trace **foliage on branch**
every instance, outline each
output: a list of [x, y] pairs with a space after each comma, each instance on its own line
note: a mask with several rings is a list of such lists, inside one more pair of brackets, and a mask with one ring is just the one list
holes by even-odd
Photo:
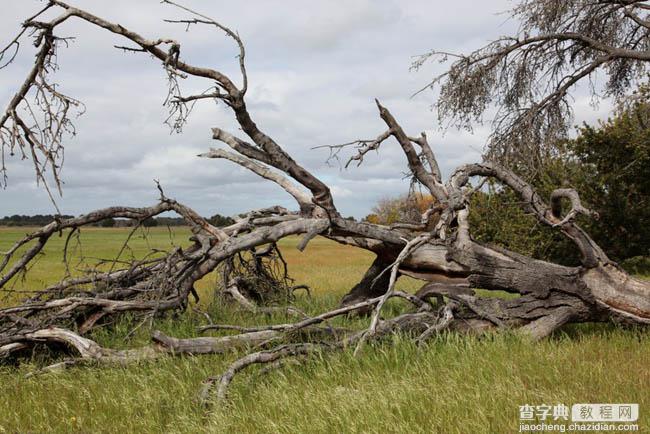
[[[576, 139], [564, 142], [554, 157], [545, 160], [543, 168], [533, 176], [533, 183], [541, 195], [546, 196], [558, 185], [570, 186], [579, 191], [584, 202], [599, 214], [600, 219], [583, 219], [583, 227], [594, 235], [594, 239], [611, 258], [621, 261], [630, 257], [650, 255], [650, 228], [647, 223], [650, 219], [650, 105], [650, 94], [644, 86], [632, 102], [618, 108], [614, 117], [596, 126], [582, 125]], [[544, 259], [574, 264], [578, 260], [569, 244], [555, 232], [546, 227], [537, 225], [534, 217], [526, 215], [519, 205], [517, 196], [510, 191], [493, 189], [486, 193], [476, 194], [473, 199], [470, 216], [474, 236], [480, 241], [499, 244], [503, 247]]]
[[647, 88], [642, 88], [633, 103], [619, 109], [616, 117], [596, 127], [586, 125], [581, 128], [579, 137], [569, 143], [569, 150], [573, 153], [577, 164], [581, 169], [581, 175], [576, 181], [576, 186], [591, 206], [599, 212], [600, 220], [587, 222], [586, 229], [595, 234], [594, 238], [613, 258], [620, 259], [642, 255], [650, 255], [650, 163], [650, 93]]
[[429, 60], [444, 62], [452, 60], [447, 71], [431, 81], [427, 87], [439, 88], [439, 96], [434, 105], [442, 124], [471, 129], [473, 125], [491, 119], [492, 132], [487, 150], [491, 159], [497, 159], [503, 164], [520, 164], [532, 168], [543, 165], [544, 160], [569, 133], [573, 118], [573, 103], [571, 94], [579, 83], [586, 83], [593, 99], [597, 101], [604, 96], [625, 97], [644, 78], [650, 59], [650, 8], [646, 1], [624, 0], [519, 0], [510, 12], [510, 16], [521, 25], [514, 34], [501, 37], [467, 54], [457, 54], [434, 50], [417, 59], [412, 67], [417, 68]]

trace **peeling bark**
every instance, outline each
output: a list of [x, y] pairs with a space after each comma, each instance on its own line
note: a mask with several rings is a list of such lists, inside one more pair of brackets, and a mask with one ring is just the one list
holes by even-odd
[[[633, 279], [612, 261], [575, 221], [576, 214], [595, 215], [580, 202], [579, 193], [570, 189], [557, 189], [546, 203], [532, 187], [510, 170], [490, 161], [461, 166], [444, 183], [434, 153], [424, 135], [409, 137], [390, 111], [376, 100], [379, 115], [389, 129], [372, 140], [361, 140], [331, 147], [336, 152], [349, 145], [356, 145], [358, 153], [349, 160], [362, 163], [365, 154], [395, 139], [404, 153], [413, 179], [437, 199], [435, 214], [431, 209], [422, 216], [422, 224], [390, 227], [342, 219], [327, 185], [294, 160], [279, 144], [260, 129], [247, 110], [245, 98], [248, 83], [244, 59], [244, 46], [237, 33], [209, 18], [167, 0], [195, 18], [173, 21], [187, 25], [208, 25], [224, 32], [238, 44], [242, 88], [220, 71], [183, 62], [180, 43], [168, 38], [148, 39], [131, 30], [57, 0], [51, 0], [46, 7], [62, 13], [47, 23], [29, 19], [22, 26], [35, 34], [39, 52], [33, 69], [0, 120], [1, 145], [47, 155], [49, 164], [56, 168], [61, 135], [56, 130], [38, 134], [16, 115], [33, 91], [42, 98], [43, 92], [66, 105], [74, 101], [54, 92], [46, 80], [57, 40], [54, 34], [59, 25], [73, 18], [122, 37], [134, 45], [123, 50], [149, 53], [163, 65], [171, 85], [167, 103], [179, 117], [174, 123], [176, 129], [185, 122], [187, 102], [207, 99], [223, 102], [231, 110], [246, 140], [214, 127], [212, 138], [230, 147], [230, 151], [214, 149], [201, 156], [226, 159], [280, 186], [296, 200], [297, 212], [278, 207], [252, 211], [229, 227], [216, 228], [187, 206], [161, 195], [159, 203], [148, 208], [110, 207], [68, 220], [57, 220], [18, 241], [0, 261], [0, 290], [10, 292], [19, 274], [25, 272], [53, 235], [117, 216], [141, 221], [171, 210], [184, 218], [192, 230], [191, 247], [174, 249], [164, 255], [111, 267], [110, 271], [90, 271], [84, 276], [66, 279], [35, 292], [21, 304], [0, 309], [0, 358], [4, 359], [35, 347], [37, 343], [64, 345], [75, 350], [81, 360], [121, 362], [178, 353], [205, 354], [255, 345], [255, 351], [234, 363], [222, 376], [209, 379], [207, 389], [219, 382], [218, 397], [222, 397], [235, 374], [253, 363], [269, 363], [323, 349], [339, 349], [355, 344], [357, 353], [365, 343], [398, 330], [419, 336], [419, 343], [444, 330], [482, 331], [488, 328], [518, 329], [535, 339], [544, 338], [566, 323], [611, 320], [643, 325], [650, 324], [650, 282]], [[239, 253], [270, 245], [290, 235], [304, 235], [301, 250], [318, 234], [378, 255], [359, 283], [344, 298], [339, 308], [291, 323], [245, 329], [214, 324], [203, 329], [237, 330], [236, 335], [214, 338], [178, 339], [154, 333], [154, 346], [120, 351], [103, 348], [84, 336], [104, 322], [126, 313], [147, 318], [187, 307], [196, 282]], [[470, 197], [476, 190], [467, 185], [471, 177], [491, 178], [520, 195], [523, 206], [541, 222], [566, 236], [583, 256], [579, 267], [567, 267], [484, 246], [472, 239], [467, 217]], [[315, 330], [315, 326], [338, 316], [366, 310], [373, 313], [367, 330], [343, 331], [330, 328]], [[187, 96], [180, 94], [177, 78], [186, 75], [207, 80], [214, 92]], [[400, 273], [432, 281], [414, 296], [395, 291], [395, 283]], [[383, 304], [393, 296], [410, 302], [414, 310], [386, 320], [381, 317]], [[68, 110], [53, 111], [45, 106], [52, 129], [68, 123]], [[471, 288], [518, 294], [516, 299], [478, 296]], [[264, 313], [244, 297], [238, 302], [251, 312]], [[562, 217], [560, 203], [562, 199], [571, 201], [571, 210]], [[310, 341], [311, 331], [319, 335], [318, 343]], [[331, 340], [321, 342], [323, 329]], [[438, 299], [435, 305], [428, 302], [431, 297]]]

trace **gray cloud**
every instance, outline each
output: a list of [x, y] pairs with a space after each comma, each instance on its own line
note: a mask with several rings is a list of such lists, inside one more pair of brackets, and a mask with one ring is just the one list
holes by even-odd
[[[512, 5], [506, 0], [483, 2], [460, 0], [452, 4], [439, 0], [358, 0], [207, 2], [192, 0], [186, 4], [237, 29], [247, 45], [250, 81], [249, 106], [256, 122], [300, 162], [330, 184], [338, 206], [345, 215], [364, 216], [378, 198], [405, 192], [409, 183], [402, 178], [407, 165], [397, 146], [387, 143], [377, 155], [368, 155], [362, 167], [342, 171], [324, 164], [328, 151], [310, 149], [315, 146], [377, 136], [383, 128], [372, 99], [379, 96], [410, 132], [427, 131], [445, 174], [457, 165], [479, 159], [489, 128], [480, 126], [472, 133], [453, 131], [442, 134], [430, 109], [432, 94], [409, 97], [442, 67], [433, 63], [417, 73], [408, 71], [413, 57], [433, 48], [456, 52], [468, 51], [514, 28], [499, 13]], [[63, 90], [85, 102], [89, 111], [77, 121], [78, 135], [67, 142], [64, 195], [59, 201], [62, 212], [74, 214], [113, 204], [140, 205], [155, 202], [157, 193], [152, 179], [159, 179], [168, 194], [206, 214], [232, 214], [256, 207], [278, 204], [294, 206], [282, 190], [225, 161], [199, 159], [195, 155], [217, 144], [210, 139], [210, 127], [218, 126], [236, 133], [238, 129], [226, 107], [209, 104], [198, 105], [183, 134], [171, 134], [163, 122], [167, 113], [161, 105], [167, 88], [161, 66], [146, 55], [117, 52], [112, 46], [125, 41], [78, 21], [66, 23], [59, 34], [78, 38], [60, 56], [61, 69], [55, 75]], [[192, 62], [213, 67], [238, 78], [235, 46], [224, 34], [197, 27], [186, 33], [184, 28], [163, 23], [162, 19], [183, 15], [156, 0], [128, 1], [77, 0], [79, 6], [152, 37], [165, 36], [181, 40], [183, 57]], [[0, 214], [53, 212], [43, 190], [35, 186], [29, 162], [13, 158], [9, 162], [9, 187], [0, 193]], [[14, 65], [0, 72], [0, 100], [5, 105], [33, 62], [33, 48], [26, 45]], [[8, 40], [24, 18], [42, 5], [37, 1], [5, 2], [0, 22], [0, 40]], [[190, 80], [183, 84], [186, 91], [202, 90], [210, 84]], [[582, 99], [579, 108], [588, 120], [596, 117]]]

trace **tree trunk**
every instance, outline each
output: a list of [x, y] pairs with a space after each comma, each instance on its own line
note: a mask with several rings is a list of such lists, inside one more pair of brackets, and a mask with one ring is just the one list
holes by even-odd
[[[178, 59], [182, 51], [178, 42], [164, 38], [149, 40], [133, 31], [57, 0], [51, 0], [43, 11], [22, 24], [40, 47], [32, 70], [0, 119], [0, 144], [3, 150], [18, 147], [23, 155], [33, 155], [38, 179], [51, 167], [55, 181], [62, 156], [61, 131], [73, 130], [67, 108], [79, 102], [53, 90], [59, 88], [48, 82], [48, 71], [56, 70], [56, 44], [62, 42], [52, 32], [72, 17], [127, 39], [132, 46], [121, 49], [146, 52], [162, 63], [170, 81], [167, 103], [175, 126], [183, 125], [193, 103], [207, 99], [223, 102], [233, 113], [246, 140], [215, 127], [212, 137], [231, 149], [212, 149], [201, 157], [227, 159], [278, 185], [296, 200], [299, 211], [292, 213], [279, 206], [251, 212], [226, 228], [216, 228], [193, 210], [165, 196], [160, 186], [161, 202], [149, 208], [109, 207], [75, 218], [57, 220], [17, 241], [0, 259], [0, 290], [11, 292], [18, 277], [32, 265], [52, 236], [111, 218], [129, 218], [140, 223], [169, 210], [183, 217], [192, 230], [193, 245], [125, 264], [117, 260], [111, 270], [90, 270], [81, 277], [69, 277], [39, 291], [28, 290], [32, 297], [18, 305], [0, 309], [0, 358], [28, 353], [48, 342], [59, 347], [62, 342], [77, 349], [82, 358], [101, 358], [106, 354], [122, 360], [135, 353], [110, 351], [81, 336], [125, 313], [142, 316], [144, 321], [162, 312], [186, 308], [195, 283], [240, 252], [275, 243], [284, 237], [305, 234], [298, 247], [302, 250], [318, 233], [341, 243], [372, 251], [377, 256], [359, 283], [342, 299], [343, 307], [292, 323], [243, 328], [213, 324], [209, 327], [241, 331], [240, 336], [208, 340], [180, 340], [158, 336], [153, 338], [169, 352], [215, 352], [231, 345], [287, 340], [273, 351], [262, 350], [237, 361], [220, 380], [225, 388], [236, 372], [251, 364], [272, 362], [326, 348], [344, 348], [356, 342], [358, 350], [367, 339], [398, 329], [421, 333], [418, 342], [446, 328], [481, 330], [488, 328], [517, 328], [534, 338], [542, 338], [568, 322], [613, 321], [650, 325], [650, 282], [633, 279], [609, 258], [575, 222], [576, 214], [596, 215], [581, 205], [578, 193], [571, 189], [555, 189], [548, 205], [528, 183], [506, 168], [488, 161], [458, 167], [444, 183], [437, 162], [425, 135], [409, 137], [386, 107], [376, 101], [379, 115], [388, 128], [377, 137], [329, 147], [335, 158], [344, 146], [355, 146], [356, 153], [348, 160], [362, 163], [366, 153], [378, 149], [389, 137], [395, 140], [405, 155], [413, 181], [434, 197], [436, 203], [421, 216], [421, 224], [399, 224], [391, 227], [342, 219], [327, 185], [295, 161], [276, 141], [264, 133], [248, 113], [245, 98], [248, 84], [243, 43], [236, 32], [182, 6], [183, 12], [199, 18], [184, 23], [213, 25], [224, 31], [238, 44], [241, 85], [216, 69], [194, 66]], [[472, 239], [467, 219], [471, 197], [478, 189], [468, 184], [471, 177], [491, 179], [514, 191], [530, 214], [571, 240], [582, 256], [580, 267], [565, 267], [479, 244]], [[338, 316], [365, 309], [373, 310], [368, 330], [306, 329]], [[215, 92], [182, 96], [176, 79], [187, 76], [206, 80]], [[395, 290], [395, 283], [400, 273], [431, 280], [416, 296]], [[384, 320], [379, 314], [390, 297], [402, 297], [417, 310]], [[334, 335], [331, 341], [286, 344], [304, 337], [296, 333], [322, 331]], [[24, 113], [35, 114], [29, 107], [44, 109], [48, 124], [41, 131], [40, 122], [22, 118]], [[472, 288], [518, 294], [516, 298], [485, 297], [475, 294]], [[61, 14], [47, 23], [35, 20], [46, 10], [59, 10]], [[38, 105], [28, 104], [26, 97], [36, 93]], [[562, 201], [570, 202], [570, 211], [562, 216]], [[440, 302], [435, 307], [426, 300], [432, 296]], [[244, 302], [253, 313], [262, 311]], [[147, 357], [154, 351], [148, 347], [143, 354]], [[18, 37], [6, 50], [18, 45]], [[47, 163], [38, 164], [40, 154]]]
[[350, 305], [383, 295], [387, 291], [389, 282], [390, 273], [385, 272], [390, 266], [392, 261], [389, 261], [379, 255], [377, 255], [371, 265], [365, 273], [360, 282], [355, 285], [341, 300], [341, 305], [344, 306]]

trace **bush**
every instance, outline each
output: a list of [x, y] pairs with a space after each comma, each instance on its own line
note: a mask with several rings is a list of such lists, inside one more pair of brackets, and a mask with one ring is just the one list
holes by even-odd
[[108, 219], [105, 219], [100, 222], [100, 226], [106, 228], [110, 228], [115, 227], [116, 223], [115, 219], [111, 218], [106, 218]]
[[219, 214], [214, 215], [208, 219], [208, 222], [214, 226], [218, 227], [222, 227], [231, 225], [235, 223], [235, 220], [232, 218], [227, 216], [223, 216]]
[[640, 275], [650, 275], [650, 257], [646, 256], [634, 256], [636, 257], [629, 258], [623, 261], [621, 265], [628, 273]]
[[147, 227], [154, 227], [158, 226], [158, 221], [154, 218], [147, 218], [142, 222], [142, 226]]
[[[573, 187], [578, 191], [585, 206], [599, 213], [600, 219], [579, 218], [579, 223], [612, 259], [621, 262], [628, 258], [650, 256], [650, 147], [650, 92], [643, 87], [632, 103], [619, 107], [614, 118], [593, 127], [585, 124], [579, 131], [578, 137], [563, 144], [557, 154], [546, 158], [544, 166], [537, 173], [526, 176], [546, 201], [554, 188]], [[530, 216], [526, 216], [518, 205], [519, 200], [510, 191], [493, 189], [487, 193], [476, 195], [473, 200], [471, 213], [472, 235], [483, 242], [496, 243], [521, 253], [566, 264], [575, 264], [578, 258], [576, 248], [555, 230], [543, 226]]]

